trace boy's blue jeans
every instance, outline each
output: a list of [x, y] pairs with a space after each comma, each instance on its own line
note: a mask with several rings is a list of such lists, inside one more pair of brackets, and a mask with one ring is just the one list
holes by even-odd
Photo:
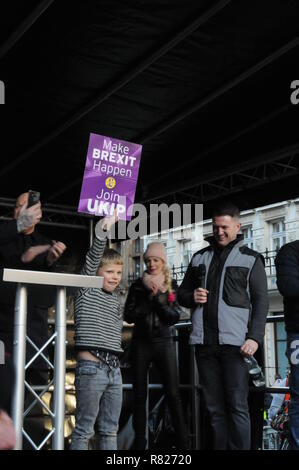
[[291, 449], [295, 450], [299, 450], [299, 333], [295, 333], [287, 332], [287, 356], [289, 360], [291, 369], [290, 378], [289, 384], [290, 388], [289, 423], [290, 435], [290, 439]]
[[97, 449], [108, 450], [117, 450], [117, 438], [118, 424], [122, 403], [122, 378], [120, 368], [110, 368], [107, 364], [86, 360], [79, 360], [77, 364], [75, 380], [77, 406], [76, 409], [76, 420], [75, 429], [72, 435], [71, 450], [87, 450], [89, 440], [96, 432], [96, 445]]

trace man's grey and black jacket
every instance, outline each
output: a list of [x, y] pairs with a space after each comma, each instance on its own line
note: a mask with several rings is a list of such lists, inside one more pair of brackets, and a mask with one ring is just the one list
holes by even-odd
[[[242, 241], [242, 235], [238, 235], [237, 239], [233, 241], [223, 248], [219, 248], [213, 237], [206, 239], [211, 245], [194, 254], [178, 292], [178, 301], [182, 306], [192, 309], [192, 332], [190, 338], [190, 344], [224, 344], [241, 346], [246, 339], [252, 339], [261, 344], [263, 339], [268, 308], [267, 282], [263, 260], [260, 254], [244, 245]], [[194, 303], [194, 290], [199, 286], [196, 282], [196, 268], [201, 265], [206, 265], [205, 287], [209, 291], [207, 303], [202, 305]]]
[[277, 279], [277, 284], [279, 291], [283, 297], [285, 322], [286, 331], [299, 333], [299, 240], [292, 242], [285, 245], [280, 249], [275, 260]]

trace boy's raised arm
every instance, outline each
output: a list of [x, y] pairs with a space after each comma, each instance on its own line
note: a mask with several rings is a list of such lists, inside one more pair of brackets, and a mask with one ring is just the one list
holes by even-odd
[[103, 239], [99, 237], [99, 231], [96, 230], [96, 235], [92, 244], [86, 256], [84, 265], [81, 271], [81, 275], [88, 275], [93, 276], [97, 274], [98, 268], [106, 246], [107, 241], [107, 237], [104, 237], [104, 234], [108, 232], [112, 226], [117, 220], [117, 214], [115, 210], [113, 216], [107, 216], [99, 222], [97, 223], [101, 225], [103, 235]]
[[95, 236], [92, 245], [89, 250], [86, 256], [84, 265], [81, 271], [81, 274], [84, 275], [95, 276], [97, 273], [100, 261], [103, 255], [106, 245], [106, 239], [101, 239], [101, 240], [96, 237]]

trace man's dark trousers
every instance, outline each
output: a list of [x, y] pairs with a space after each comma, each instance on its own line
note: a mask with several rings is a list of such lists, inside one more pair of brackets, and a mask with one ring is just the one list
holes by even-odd
[[202, 388], [205, 405], [209, 415], [212, 431], [213, 438], [212, 449], [246, 450], [250, 449], [250, 418], [248, 408], [248, 394], [249, 378], [248, 369], [240, 352], [240, 346], [222, 345], [196, 345], [195, 351], [199, 375], [199, 382]]

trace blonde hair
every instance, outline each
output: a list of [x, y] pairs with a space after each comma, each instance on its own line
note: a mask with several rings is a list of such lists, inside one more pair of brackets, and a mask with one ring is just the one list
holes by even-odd
[[99, 268], [103, 267], [105, 265], [109, 264], [113, 264], [124, 265], [122, 256], [115, 250], [110, 248], [105, 250], [99, 265]]
[[172, 286], [172, 280], [169, 267], [168, 266], [165, 262], [163, 265], [162, 271], [165, 277], [165, 281], [167, 285], [168, 291], [170, 294], [173, 291]]

